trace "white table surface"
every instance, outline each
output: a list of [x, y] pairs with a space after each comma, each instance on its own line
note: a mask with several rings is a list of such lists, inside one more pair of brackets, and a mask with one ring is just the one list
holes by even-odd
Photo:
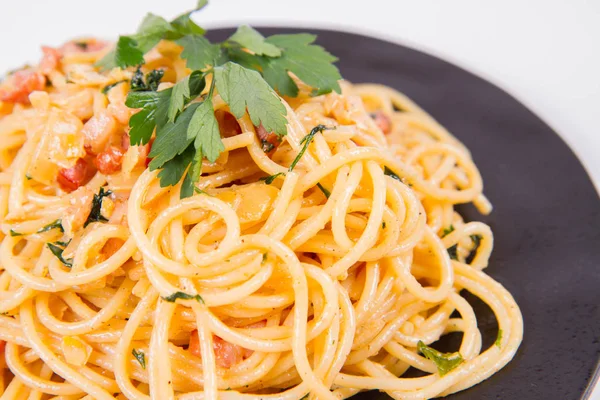
[[[302, 0], [212, 0], [211, 4], [196, 16], [196, 20], [206, 27], [217, 27], [241, 23], [336, 28], [383, 38], [413, 47], [441, 57], [485, 78], [509, 92], [542, 118], [564, 139], [580, 158], [596, 186], [600, 189], [600, 134], [598, 121], [600, 114], [600, 0], [513, 0], [491, 1], [469, 0]], [[132, 33], [145, 13], [150, 11], [166, 17], [171, 17], [193, 6], [196, 0], [19, 0], [3, 0], [0, 30], [0, 72], [39, 59], [39, 44], [57, 45], [74, 36], [90, 35], [111, 38], [120, 33]], [[591, 399], [600, 400], [600, 387], [596, 387]]]

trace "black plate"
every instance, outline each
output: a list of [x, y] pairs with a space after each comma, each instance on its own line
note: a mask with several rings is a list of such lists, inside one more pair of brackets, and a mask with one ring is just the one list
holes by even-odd
[[[260, 30], [265, 34], [306, 31], [318, 34], [318, 42], [341, 59], [338, 64], [343, 76], [352, 82], [370, 82], [386, 84], [407, 94], [468, 146], [483, 176], [486, 194], [495, 206], [493, 213], [486, 217], [479, 215], [472, 206], [463, 206], [460, 211], [470, 220], [481, 220], [491, 226], [495, 239], [495, 248], [487, 272], [512, 292], [524, 316], [524, 341], [512, 362], [488, 380], [466, 391], [450, 396], [451, 400], [470, 399], [576, 399], [590, 394], [585, 389], [593, 386], [600, 348], [600, 203], [598, 195], [585, 171], [570, 149], [555, 132], [523, 105], [498, 87], [460, 68], [427, 54], [382, 40], [346, 33], [310, 29], [266, 28]], [[495, 339], [497, 325], [489, 309], [471, 296], [466, 296], [474, 306], [487, 346]], [[355, 399], [389, 399], [386, 394], [367, 391]], [[232, 31], [220, 29], [209, 32], [211, 39], [224, 40]], [[456, 344], [458, 337], [443, 340], [447, 344]]]

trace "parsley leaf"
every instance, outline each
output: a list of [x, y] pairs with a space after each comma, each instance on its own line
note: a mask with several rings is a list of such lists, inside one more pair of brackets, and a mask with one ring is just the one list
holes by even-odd
[[153, 144], [149, 157], [153, 158], [149, 165], [151, 171], [163, 166], [166, 162], [183, 153], [193, 140], [187, 138], [187, 129], [195, 110], [199, 107], [201, 103], [194, 103], [186, 108], [175, 122], [169, 122], [160, 129], [157, 130], [156, 138]]
[[279, 57], [282, 53], [280, 48], [273, 44], [266, 42], [264, 37], [257, 31], [247, 25], [241, 25], [233, 35], [229, 39], [229, 40], [237, 43], [256, 54], [257, 55], [265, 55], [271, 57]]
[[257, 71], [251, 70], [232, 62], [228, 62], [221, 67], [215, 68], [216, 85], [223, 100], [228, 104], [233, 115], [237, 118], [241, 118], [247, 110], [252, 122], [256, 127], [262, 124], [267, 132], [274, 132], [281, 136], [287, 134], [286, 119], [287, 112], [285, 107], [273, 90]]
[[47, 245], [50, 250], [59, 260], [62, 264], [69, 268], [72, 268], [73, 264], [73, 259], [64, 259], [63, 256], [64, 248], [58, 246], [60, 245], [64, 245], [66, 243], [61, 242], [57, 242], [55, 243], [47, 243]]
[[[142, 22], [136, 34], [131, 37], [137, 42], [137, 49], [143, 53], [146, 53], [159, 43], [165, 36], [169, 32], [173, 30], [170, 23], [163, 18], [152, 13], [148, 13]], [[143, 63], [143, 58], [141, 62], [137, 62], [125, 66], [135, 66]], [[119, 56], [119, 52], [117, 48], [117, 56]]]
[[266, 185], [267, 184], [269, 185], [273, 183], [276, 178], [280, 176], [285, 176], [285, 173], [281, 172], [280, 172], [273, 175], [266, 177], [259, 178], [259, 180], [264, 181]]
[[189, 102], [200, 94], [205, 87], [205, 80], [203, 74], [199, 71], [195, 71], [176, 84], [172, 89], [167, 114], [168, 121], [173, 122], [179, 113]]
[[[190, 100], [198, 95], [205, 87], [205, 81], [203, 77], [197, 78], [202, 73], [196, 71], [179, 82], [172, 88], [171, 96], [167, 116], [168, 114], [168, 121], [173, 122], [179, 113]], [[194, 86], [192, 94], [191, 86]]]
[[167, 296], [161, 298], [165, 300], [166, 301], [170, 302], [174, 302], [178, 299], [185, 300], [195, 300], [204, 305], [204, 301], [200, 295], [192, 295], [179, 291]]
[[[203, 8], [208, 4], [208, 0], [199, 0], [197, 3], [196, 8], [179, 16], [171, 21], [171, 25], [176, 32], [180, 35], [204, 35], [205, 30], [193, 22], [190, 17], [192, 13], [196, 12]], [[167, 38], [170, 39], [178, 38], [178, 36], [172, 34], [167, 36]]]
[[464, 360], [459, 352], [451, 353], [442, 353], [426, 345], [420, 340], [417, 347], [419, 352], [425, 356], [428, 359], [434, 362], [438, 370], [440, 376], [443, 376], [455, 368], [460, 365]]
[[62, 232], [64, 232], [64, 228], [63, 228], [61, 219], [58, 219], [46, 225], [37, 231], [36, 233], [41, 233], [49, 231], [56, 228], [60, 230]]
[[262, 66], [264, 79], [282, 95], [296, 97], [298, 93], [298, 88], [287, 72], [292, 72], [303, 82], [313, 87], [312, 95], [319, 95], [329, 93], [334, 90], [341, 94], [341, 89], [338, 82], [342, 78], [336, 66], [332, 64], [338, 59], [320, 46], [312, 44], [316, 40], [316, 35], [304, 34], [284, 34], [267, 37], [266, 42], [274, 45], [284, 50], [279, 58], [264, 58]]
[[175, 40], [187, 35], [202, 35], [205, 31], [191, 20], [190, 15], [194, 12], [199, 10], [207, 4], [207, 0], [200, 0], [197, 4], [196, 8], [178, 17], [171, 22], [167, 21], [163, 18], [150, 13], [146, 15], [136, 34], [128, 36], [120, 36], [119, 40], [115, 49], [107, 54], [103, 59], [96, 63], [96, 66], [104, 70], [116, 67], [124, 68], [139, 65], [144, 63], [143, 55], [159, 43], [163, 39]]
[[448, 250], [447, 251], [451, 260], [457, 260], [458, 262], [457, 248], [457, 244], [455, 244], [446, 249]]
[[137, 349], [132, 349], [132, 354], [136, 359], [142, 367], [144, 369], [146, 369], [146, 365], [145, 356], [144, 352], [136, 350]]
[[158, 175], [161, 187], [171, 186], [177, 184], [183, 176], [188, 166], [192, 161], [194, 157], [194, 148], [191, 144], [180, 154], [176, 155], [165, 163]]
[[442, 238], [446, 236], [455, 230], [454, 226], [452, 225], [448, 226], [450, 227], [444, 229], [442, 233]]
[[109, 190], [105, 191], [103, 186], [101, 187], [98, 194], [94, 194], [92, 202], [92, 207], [84, 226], [85, 227], [93, 222], [108, 222], [108, 219], [101, 215], [101, 210], [103, 198], [111, 195], [112, 191]]
[[225, 150], [220, 134], [218, 122], [215, 117], [211, 96], [201, 103], [194, 113], [190, 122], [187, 132], [188, 139], [194, 139], [194, 146], [196, 150], [202, 152], [210, 162], [215, 162], [221, 152]]
[[176, 41], [176, 43], [183, 47], [181, 57], [186, 60], [186, 66], [191, 69], [200, 70], [204, 69], [208, 65], [214, 65], [215, 61], [220, 57], [221, 53], [220, 46], [212, 44], [204, 37], [196, 35], [187, 35]]
[[125, 103], [129, 108], [143, 108], [139, 112], [135, 114], [130, 118], [129, 125], [131, 128], [130, 133], [130, 141], [132, 145], [148, 143], [156, 126], [161, 126], [165, 124], [167, 119], [167, 114], [172, 88], [156, 92], [130, 92]]
[[205, 193], [196, 187], [195, 184], [198, 180], [200, 176], [202, 167], [202, 161], [203, 155], [201, 150], [197, 150], [190, 166], [187, 172], [181, 187], [180, 194], [180, 198], [184, 198], [192, 196], [194, 192], [199, 193]]
[[13, 230], [14, 229], [10, 229], [10, 236], [13, 237], [21, 236], [24, 234]]
[[114, 50], [109, 51], [103, 58], [97, 61], [94, 65], [100, 69], [102, 71], [110, 70], [117, 67], [115, 60], [116, 56], [116, 49], [112, 49]]
[[125, 68], [131, 66], [142, 64], [144, 61], [144, 52], [139, 49], [137, 41], [131, 37], [125, 36], [120, 36], [117, 43], [116, 50], [114, 56], [114, 65], [121, 68]]

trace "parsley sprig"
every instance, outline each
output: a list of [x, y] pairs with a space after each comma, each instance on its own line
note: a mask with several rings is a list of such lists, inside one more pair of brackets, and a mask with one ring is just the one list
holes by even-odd
[[[194, 9], [170, 21], [153, 14], [147, 14], [135, 35], [119, 36], [116, 47], [96, 64], [102, 71], [114, 68], [137, 68], [131, 80], [131, 90], [126, 101], [126, 106], [139, 110], [130, 119], [130, 138], [133, 145], [148, 143], [154, 133], [155, 139], [149, 156], [152, 160], [149, 165], [150, 170], [160, 169], [159, 177], [161, 186], [175, 185], [183, 178], [181, 197], [191, 196], [200, 175], [203, 157], [214, 163], [224, 149], [213, 107], [215, 88], [237, 119], [247, 113], [255, 126], [263, 126], [267, 132], [273, 132], [281, 137], [287, 134], [286, 108], [277, 95], [296, 97], [300, 89], [290, 76], [290, 72], [312, 88], [312, 96], [341, 90], [337, 81], [342, 78], [333, 63], [338, 59], [314, 43], [316, 36], [307, 34], [274, 35], [266, 37], [247, 25], [241, 25], [232, 36], [220, 43], [212, 43], [204, 36], [205, 30], [192, 21], [191, 15], [206, 6], [207, 0], [200, 0]], [[172, 41], [182, 47], [181, 56], [192, 73], [169, 89], [158, 91], [158, 85], [163, 76], [163, 71], [151, 71], [144, 77], [139, 67], [144, 64], [144, 55], [163, 40]], [[210, 79], [211, 84], [206, 92], [206, 84]]]

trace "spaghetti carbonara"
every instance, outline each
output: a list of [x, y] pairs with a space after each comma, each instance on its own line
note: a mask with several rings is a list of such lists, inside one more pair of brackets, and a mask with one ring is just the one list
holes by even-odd
[[[378, 389], [397, 399], [429, 399], [463, 390], [488, 378], [511, 360], [521, 341], [523, 328], [520, 310], [508, 291], [484, 272], [494, 243], [490, 227], [478, 221], [465, 222], [453, 206], [471, 202], [485, 215], [492, 207], [482, 192], [482, 179], [466, 147], [403, 94], [382, 85], [341, 83], [341, 92], [318, 95], [292, 75], [300, 90], [296, 97], [280, 97], [286, 111], [287, 135], [280, 138], [253, 123], [248, 113], [237, 119], [215, 87], [212, 102], [224, 149], [214, 162], [202, 160], [202, 172], [191, 196], [180, 198], [180, 183], [161, 187], [157, 171], [147, 168], [152, 144], [130, 145], [129, 122], [138, 110], [125, 106], [133, 74], [161, 70], [158, 94], [190, 75], [175, 43], [161, 42], [147, 54], [141, 70], [115, 68], [102, 72], [93, 64], [110, 49], [105, 42], [89, 39], [68, 43], [58, 49], [45, 48], [41, 64], [11, 73], [0, 86], [0, 214], [2, 234], [0, 249], [0, 335], [2, 349], [0, 383], [3, 399], [341, 399], [366, 390]], [[493, 310], [499, 325], [497, 343], [484, 349], [474, 310], [460, 294], [463, 289], [477, 296]], [[442, 335], [461, 331], [462, 343], [452, 354], [433, 349]], [[410, 367], [424, 372], [420, 378], [401, 377]], [[208, 81], [199, 98], [208, 94]]]

